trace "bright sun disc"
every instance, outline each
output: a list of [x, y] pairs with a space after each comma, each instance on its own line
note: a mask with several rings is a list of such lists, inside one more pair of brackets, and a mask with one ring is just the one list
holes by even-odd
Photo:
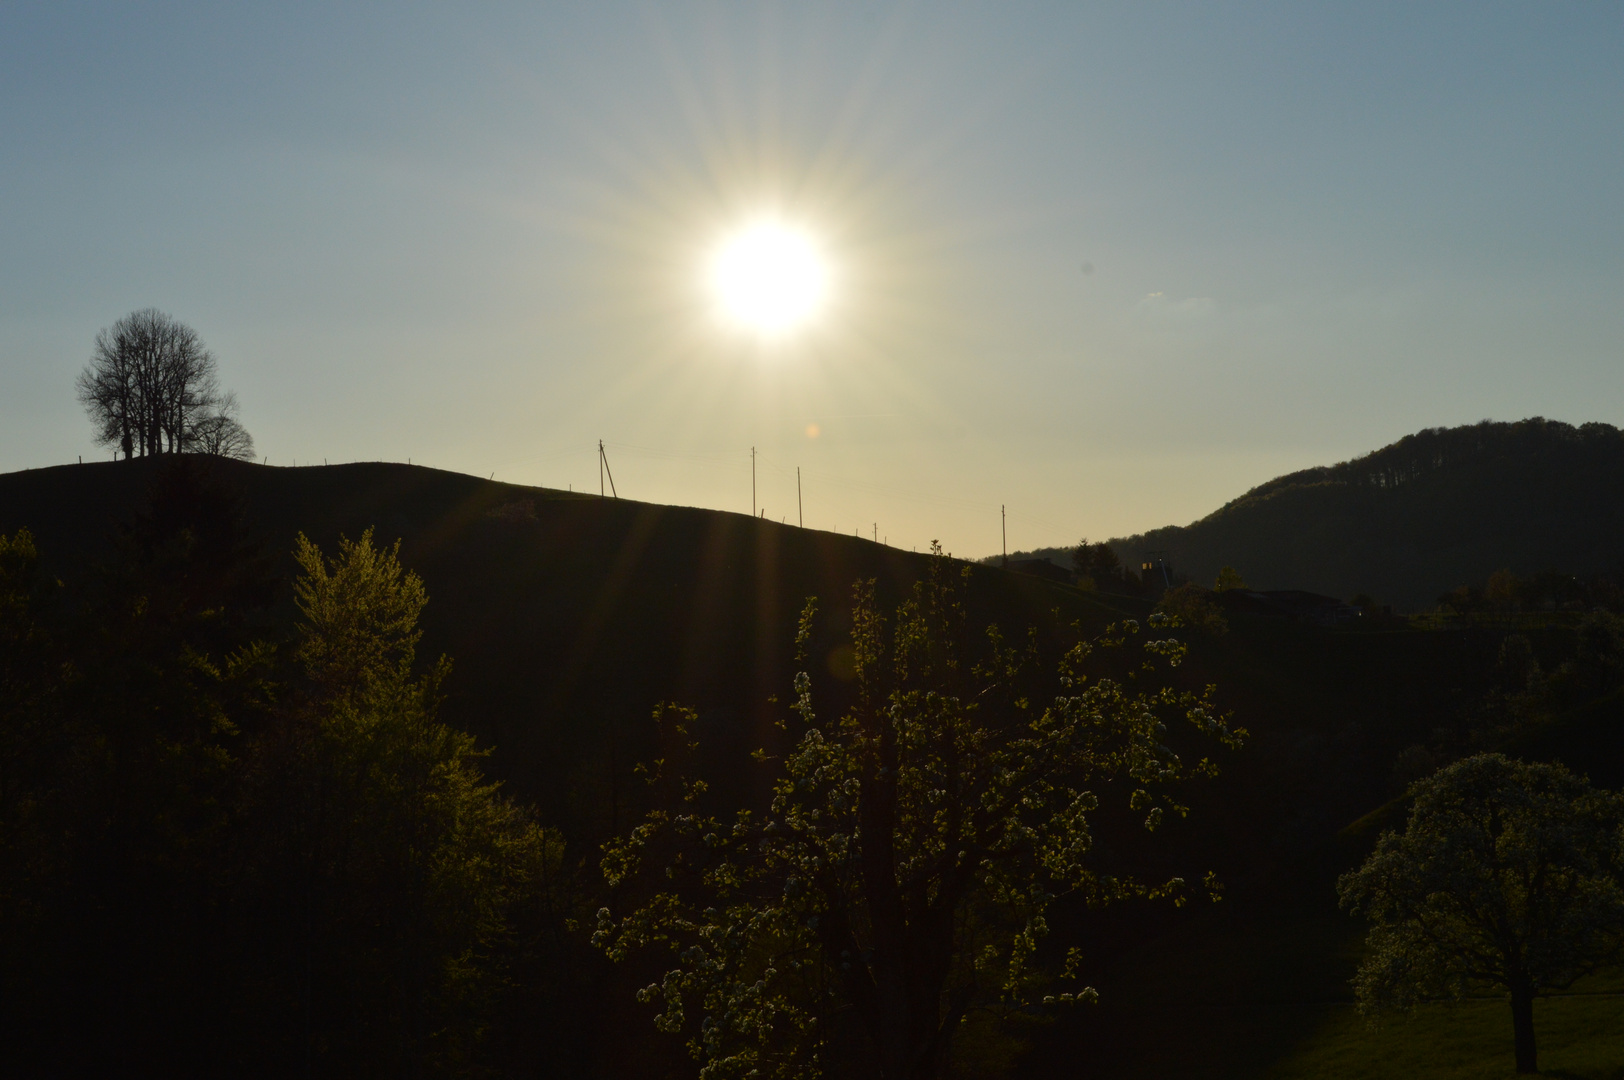
[[804, 231], [767, 221], [753, 226], [725, 241], [716, 251], [710, 269], [710, 285], [723, 314], [731, 321], [767, 336], [777, 336], [807, 323], [822, 306], [827, 290], [827, 269], [817, 247]]

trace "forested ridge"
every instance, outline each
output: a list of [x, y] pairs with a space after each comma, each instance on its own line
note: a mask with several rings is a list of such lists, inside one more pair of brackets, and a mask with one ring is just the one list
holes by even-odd
[[1525, 576], [1551, 570], [1575, 574], [1619, 571], [1624, 552], [1624, 432], [1603, 423], [1573, 425], [1537, 418], [1514, 423], [1487, 422], [1453, 429], [1428, 429], [1352, 461], [1283, 476], [1261, 485], [1190, 526], [1154, 530], [1119, 541], [1125, 550], [1169, 550], [1175, 566], [1200, 581], [1211, 580], [1223, 565], [1234, 565], [1254, 587], [1306, 589], [1344, 598], [1362, 592], [1412, 610], [1428, 604], [1448, 588], [1481, 581], [1500, 568]]
[[[1235, 567], [1253, 589], [1304, 589], [1344, 599], [1361, 593], [1411, 612], [1431, 607], [1442, 593], [1462, 585], [1481, 583], [1499, 569], [1527, 577], [1549, 572], [1574, 575], [1619, 574], [1624, 558], [1624, 432], [1603, 422], [1574, 426], [1537, 417], [1513, 423], [1488, 421], [1463, 427], [1427, 429], [1348, 462], [1296, 471], [1261, 484], [1190, 525], [1163, 527], [1109, 541], [1125, 564], [1135, 568], [1150, 552], [1164, 553], [1177, 573], [1210, 586], [1224, 566]], [[1068, 549], [1044, 549], [1022, 554], [1070, 566]]]

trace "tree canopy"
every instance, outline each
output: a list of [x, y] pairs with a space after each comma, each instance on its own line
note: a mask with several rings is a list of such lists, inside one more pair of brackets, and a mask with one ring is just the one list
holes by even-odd
[[1537, 1071], [1532, 1000], [1618, 959], [1624, 946], [1624, 797], [1596, 788], [1558, 764], [1525, 763], [1489, 752], [1456, 762], [1410, 788], [1414, 802], [1405, 831], [1385, 833], [1364, 865], [1340, 879], [1342, 905], [1371, 921], [1367, 954], [1354, 983], [1362, 1010], [1411, 1007], [1422, 1001], [1457, 998], [1474, 988], [1494, 987], [1507, 991], [1512, 1009], [1517, 1071]]
[[77, 380], [77, 392], [94, 425], [96, 441], [128, 457], [172, 452], [195, 451], [245, 459], [253, 457], [253, 441], [237, 419], [236, 396], [219, 391], [216, 359], [194, 329], [154, 308], [130, 313], [97, 334], [90, 362]]
[[[715, 809], [705, 780], [686, 771], [696, 748], [693, 712], [665, 705], [657, 711], [670, 749], [647, 773], [662, 798], [637, 829], [606, 846], [603, 870], [613, 888], [635, 889], [640, 870], [657, 868], [653, 893], [618, 916], [603, 908], [594, 941], [619, 961], [649, 946], [667, 946], [675, 964], [638, 996], [659, 1006], [658, 1028], [686, 1034], [706, 1080], [818, 1076], [830, 1040], [854, 1040], [884, 1080], [925, 1080], [943, 1075], [955, 1033], [973, 1012], [1009, 1014], [1093, 998], [1078, 978], [1077, 956], [1049, 957], [1042, 948], [1050, 905], [1067, 894], [1098, 903], [1131, 896], [1185, 896], [1183, 879], [1146, 883], [1095, 865], [1093, 821], [1108, 797], [1151, 830], [1182, 809], [1163, 788], [1191, 770], [1166, 743], [1167, 722], [1179, 717], [1217, 741], [1235, 746], [1243, 734], [1215, 709], [1212, 692], [1178, 692], [1165, 679], [1187, 648], [1172, 636], [1146, 640], [1131, 620], [1074, 644], [1051, 681], [1038, 672], [1032, 648], [1011, 646], [993, 627], [981, 649], [972, 642], [950, 560], [936, 553], [926, 581], [887, 619], [869, 582], [856, 585], [851, 618], [857, 702], [840, 718], [819, 718], [807, 673], [795, 676], [792, 716], [782, 721], [794, 745], [780, 762], [761, 752], [761, 763], [777, 767], [764, 811]], [[817, 606], [803, 611], [799, 641], [808, 641]], [[1152, 629], [1173, 628], [1177, 621], [1155, 616]]]

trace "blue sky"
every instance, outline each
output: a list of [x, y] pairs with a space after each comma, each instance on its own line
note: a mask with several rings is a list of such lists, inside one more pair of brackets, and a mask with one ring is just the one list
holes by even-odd
[[[999, 505], [1008, 504], [1012, 548], [1187, 522], [1279, 472], [1348, 458], [1423, 427], [1530, 416], [1624, 424], [1624, 15], [1618, 4], [603, 4], [584, 5], [5, 5], [0, 23], [0, 471], [99, 456], [71, 389], [96, 331], [135, 307], [160, 306], [204, 335], [270, 463], [401, 459], [527, 483], [596, 488], [596, 440], [605, 439], [622, 495], [749, 511], [749, 447], [760, 447], [758, 496], [768, 515], [795, 521], [794, 469], [803, 469], [807, 524], [977, 555], [999, 549]], [[703, 252], [760, 212], [803, 223], [831, 259], [832, 303], [817, 326], [769, 346], [717, 325], [701, 288]]]

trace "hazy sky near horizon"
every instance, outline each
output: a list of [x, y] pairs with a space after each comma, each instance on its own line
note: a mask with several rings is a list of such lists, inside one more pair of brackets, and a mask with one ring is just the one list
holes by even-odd
[[[999, 505], [1008, 504], [1011, 550], [1187, 523], [1274, 474], [1353, 457], [1423, 427], [1532, 416], [1624, 424], [1624, 5], [1592, 4], [563, 3], [559, 4], [6, 4], [0, 19], [0, 472], [101, 457], [72, 391], [97, 330], [134, 308], [158, 306], [201, 332], [271, 465], [395, 459], [547, 486], [597, 490], [597, 440], [603, 439], [623, 497], [750, 511], [750, 446], [758, 446], [758, 498], [768, 517], [796, 520], [795, 468], [803, 469], [806, 524], [975, 556], [999, 550]], [[720, 236], [763, 213], [804, 224], [828, 253], [831, 301], [815, 325], [769, 346], [718, 323], [703, 287], [703, 259]]]

